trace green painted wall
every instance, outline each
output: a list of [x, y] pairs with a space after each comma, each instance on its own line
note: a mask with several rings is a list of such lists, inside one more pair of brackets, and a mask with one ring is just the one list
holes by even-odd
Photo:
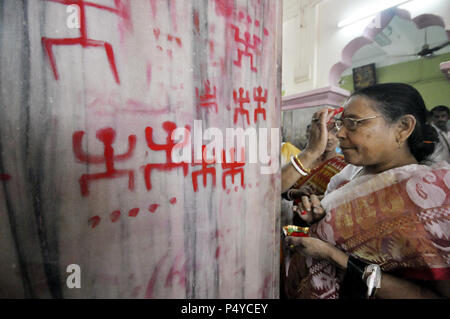
[[[377, 83], [398, 82], [407, 83], [415, 87], [421, 94], [425, 101], [427, 108], [430, 109], [439, 104], [450, 106], [450, 83], [439, 69], [439, 63], [450, 60], [450, 53], [446, 53], [432, 58], [424, 58], [413, 61], [396, 64], [376, 69]], [[342, 88], [353, 92], [353, 85], [352, 74], [341, 78]]]

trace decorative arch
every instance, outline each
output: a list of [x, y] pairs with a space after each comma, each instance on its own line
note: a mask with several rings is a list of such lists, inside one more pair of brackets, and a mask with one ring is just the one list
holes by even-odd
[[350, 41], [344, 48], [341, 55], [341, 61], [333, 65], [329, 74], [329, 82], [331, 86], [339, 86], [339, 80], [344, 71], [352, 66], [352, 57], [359, 49], [374, 42], [375, 37], [384, 30], [384, 29], [395, 16], [412, 21], [419, 30], [430, 26], [440, 26], [446, 29], [447, 39], [450, 40], [450, 31], [445, 28], [444, 20], [439, 16], [432, 14], [422, 14], [411, 20], [411, 15], [409, 11], [397, 8], [393, 8], [381, 12], [379, 17], [380, 27], [376, 29], [374, 21], [365, 28], [362, 35]]

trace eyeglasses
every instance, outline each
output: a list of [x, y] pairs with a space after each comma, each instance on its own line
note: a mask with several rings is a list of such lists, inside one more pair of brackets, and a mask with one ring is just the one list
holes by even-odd
[[360, 122], [376, 118], [381, 116], [372, 116], [370, 117], [360, 119], [346, 118], [336, 119], [334, 124], [337, 131], [338, 131], [344, 126], [347, 130], [352, 131], [356, 130], [358, 127]]

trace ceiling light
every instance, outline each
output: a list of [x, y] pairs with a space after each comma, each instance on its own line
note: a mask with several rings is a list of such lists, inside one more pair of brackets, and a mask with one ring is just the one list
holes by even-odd
[[401, 5], [411, 1], [413, 0], [391, 0], [389, 1], [379, 1], [376, 6], [373, 7], [369, 9], [362, 11], [365, 13], [355, 15], [339, 22], [337, 26], [340, 28], [354, 23], [361, 20], [372, 16], [377, 14], [378, 13], [387, 9]]

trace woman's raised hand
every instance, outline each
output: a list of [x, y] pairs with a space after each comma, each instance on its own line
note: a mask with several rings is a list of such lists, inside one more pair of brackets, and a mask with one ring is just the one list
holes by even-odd
[[328, 136], [327, 123], [334, 115], [334, 110], [326, 109], [322, 109], [314, 114], [311, 123], [309, 138], [305, 152], [309, 152], [314, 155], [318, 157], [324, 153], [327, 143]]
[[[334, 116], [334, 110], [324, 109], [323, 110], [316, 112], [313, 118], [316, 119], [312, 121], [309, 137], [308, 144], [304, 151], [296, 155], [297, 160], [301, 162], [302, 166], [308, 171], [314, 168], [314, 163], [324, 152], [326, 148], [328, 137], [327, 125], [325, 124]], [[300, 173], [290, 162], [282, 168], [282, 192], [285, 192], [294, 185], [297, 180], [304, 174]]]

